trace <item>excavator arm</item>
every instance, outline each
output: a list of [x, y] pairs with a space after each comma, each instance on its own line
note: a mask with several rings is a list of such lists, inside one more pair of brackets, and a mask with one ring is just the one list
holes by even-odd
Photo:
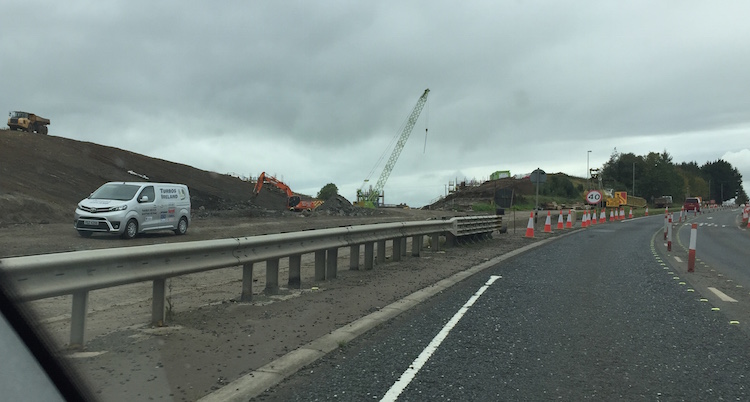
[[[264, 183], [268, 183], [272, 184], [283, 191], [287, 197], [287, 207], [291, 209], [297, 209], [298, 204], [301, 202], [301, 198], [293, 193], [289, 186], [270, 175], [266, 175], [265, 172], [262, 172], [258, 179], [256, 184], [253, 190], [253, 193], [256, 197], [260, 192]], [[310, 208], [303, 208], [306, 209], [312, 209]]]

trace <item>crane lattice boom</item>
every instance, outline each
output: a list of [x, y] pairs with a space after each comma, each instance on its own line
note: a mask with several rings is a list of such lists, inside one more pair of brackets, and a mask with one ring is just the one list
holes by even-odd
[[375, 187], [361, 197], [364, 201], [368, 201], [375, 204], [383, 189], [409, 137], [426, 102], [430, 90], [426, 89], [420, 97], [411, 113], [403, 130], [400, 135], [395, 147], [378, 180]]

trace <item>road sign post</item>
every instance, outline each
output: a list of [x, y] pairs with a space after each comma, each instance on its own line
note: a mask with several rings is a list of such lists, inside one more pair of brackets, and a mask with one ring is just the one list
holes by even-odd
[[536, 184], [536, 195], [534, 215], [534, 221], [536, 224], [538, 212], [539, 207], [538, 199], [539, 197], [539, 185], [546, 182], [546, 172], [538, 168], [532, 172], [530, 176], [531, 181]]

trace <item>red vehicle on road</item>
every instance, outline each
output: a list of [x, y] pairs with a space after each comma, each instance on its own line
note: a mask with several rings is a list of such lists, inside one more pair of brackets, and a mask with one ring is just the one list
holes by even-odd
[[685, 211], [691, 211], [695, 210], [696, 212], [700, 212], [701, 202], [700, 198], [696, 197], [687, 197], [684, 203], [684, 207]]

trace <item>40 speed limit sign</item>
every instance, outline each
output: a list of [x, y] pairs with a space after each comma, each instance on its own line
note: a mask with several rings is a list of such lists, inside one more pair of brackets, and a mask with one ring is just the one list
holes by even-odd
[[596, 190], [590, 190], [586, 196], [586, 201], [590, 204], [598, 204], [602, 199], [602, 193]]

